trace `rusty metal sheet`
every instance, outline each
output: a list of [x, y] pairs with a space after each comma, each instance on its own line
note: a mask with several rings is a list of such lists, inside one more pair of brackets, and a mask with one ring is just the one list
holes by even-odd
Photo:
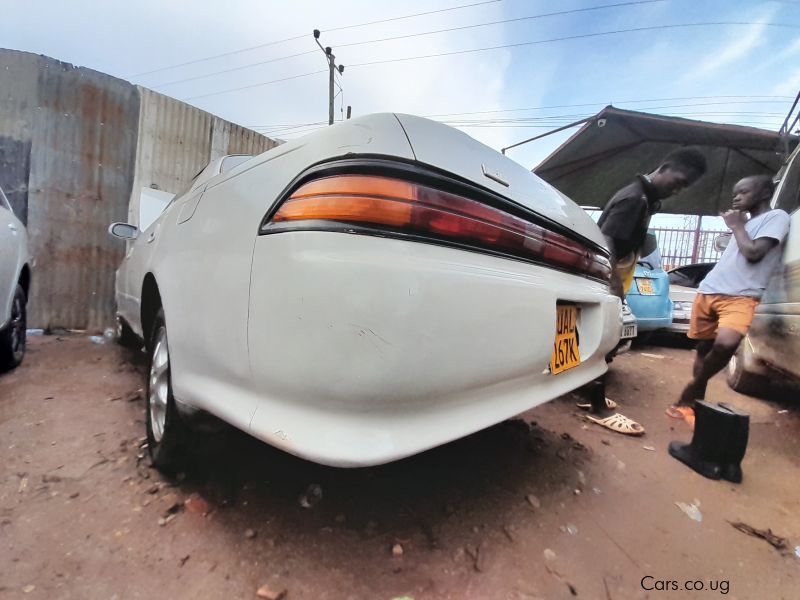
[[106, 234], [107, 223], [124, 218], [132, 180], [131, 165], [135, 155], [138, 114], [138, 91], [127, 82], [94, 71], [33, 54], [4, 50], [0, 55], [0, 74], [14, 79], [0, 84], [15, 101], [18, 109], [7, 121], [17, 121], [11, 128], [6, 121], [0, 134], [20, 142], [25, 153], [25, 144], [29, 143], [29, 164], [23, 168], [21, 158], [16, 164], [16, 177], [27, 168], [27, 224], [32, 253], [36, 261], [29, 310], [29, 322], [32, 327], [64, 327], [98, 329], [112, 323], [114, 311], [114, 273], [123, 249]]
[[230, 153], [258, 154], [276, 145], [275, 141], [179, 101], [110, 76], [30, 53], [0, 49], [0, 182], [15, 210], [27, 224], [35, 264], [29, 311], [30, 327], [62, 327], [97, 330], [113, 324], [116, 310], [114, 302], [114, 275], [123, 254], [124, 244], [108, 236], [107, 227], [112, 221], [138, 222], [138, 199], [141, 186], [176, 193], [182, 191], [211, 159]]
[[227, 121], [180, 101], [142, 87], [138, 87], [141, 99], [138, 144], [134, 182], [128, 212], [128, 222], [138, 225], [140, 192], [142, 188], [150, 188], [177, 194], [187, 190], [192, 180], [209, 162], [226, 154], [259, 154], [275, 146], [277, 142], [253, 131]]

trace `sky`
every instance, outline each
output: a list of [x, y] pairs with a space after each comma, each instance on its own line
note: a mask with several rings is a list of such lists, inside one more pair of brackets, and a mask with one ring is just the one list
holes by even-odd
[[[224, 118], [278, 138], [291, 139], [328, 124], [328, 65], [311, 32], [316, 28], [345, 70], [337, 79], [336, 118], [350, 105], [354, 116], [388, 111], [430, 116], [459, 128], [497, 150], [593, 114], [607, 105], [778, 130], [800, 86], [800, 0], [491, 0], [407, 0], [401, 3], [370, 0], [316, 1], [233, 0], [223, 3], [204, 0], [140, 0], [136, 3], [111, 0], [19, 0], [4, 3], [0, 47], [31, 51], [114, 75], [185, 101]], [[507, 155], [530, 170], [568, 138], [573, 129], [510, 149]], [[30, 27], [32, 10], [36, 12], [36, 27]]]

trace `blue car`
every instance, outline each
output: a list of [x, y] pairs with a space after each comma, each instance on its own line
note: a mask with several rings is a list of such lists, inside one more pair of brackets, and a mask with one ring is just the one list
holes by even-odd
[[648, 232], [642, 250], [643, 256], [639, 259], [634, 274], [634, 280], [626, 294], [626, 300], [637, 320], [639, 333], [649, 332], [662, 328], [668, 327], [672, 324], [673, 312], [672, 302], [669, 297], [669, 283], [668, 276], [662, 267], [662, 262], [655, 234]]

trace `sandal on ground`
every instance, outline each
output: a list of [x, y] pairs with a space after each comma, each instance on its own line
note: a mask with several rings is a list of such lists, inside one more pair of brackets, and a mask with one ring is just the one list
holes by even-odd
[[588, 415], [586, 418], [595, 423], [615, 432], [627, 435], [637, 436], [645, 434], [645, 429], [638, 423], [618, 413], [604, 418], [599, 418]]
[[[618, 404], [614, 401], [608, 398], [605, 398], [606, 409], [613, 410], [617, 408]], [[591, 403], [577, 403], [576, 406], [581, 409], [586, 410], [590, 410], [592, 407]]]

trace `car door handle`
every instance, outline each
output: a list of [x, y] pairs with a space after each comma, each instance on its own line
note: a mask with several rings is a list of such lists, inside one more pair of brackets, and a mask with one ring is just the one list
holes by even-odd
[[10, 223], [9, 222], [8, 227], [15, 235], [17, 233], [18, 229], [16, 225], [12, 223]]
[[147, 239], [147, 242], [150, 243], [155, 240], [156, 235], [154, 231], [152, 232], [150, 232]]

